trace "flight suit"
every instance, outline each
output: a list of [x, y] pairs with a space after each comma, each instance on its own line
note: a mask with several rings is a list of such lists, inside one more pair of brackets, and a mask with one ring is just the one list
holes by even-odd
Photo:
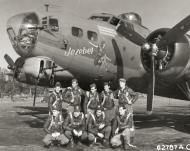
[[[132, 113], [132, 106], [131, 106], [138, 98], [137, 94], [131, 89], [126, 86], [122, 91], [122, 89], [118, 89], [115, 93], [117, 99], [118, 98], [119, 107], [120, 106], [124, 106], [128, 107], [129, 105], [129, 111], [130, 109]], [[131, 103], [128, 102], [131, 101]]]
[[97, 92], [93, 93], [90, 92], [86, 97], [85, 99], [84, 106], [84, 112], [85, 114], [94, 113], [94, 112], [97, 108], [99, 104], [100, 106], [101, 101], [100, 103], [99, 94]]
[[45, 124], [44, 125], [44, 129], [47, 134], [44, 138], [43, 141], [45, 145], [46, 146], [50, 146], [53, 141], [57, 141], [62, 145], [64, 145], [68, 143], [69, 142], [68, 138], [63, 134], [62, 122], [63, 123], [62, 119], [58, 118], [60, 117], [55, 117], [52, 115], [50, 115], [47, 120]]
[[[129, 148], [130, 140], [131, 135], [130, 130], [133, 126], [133, 120], [131, 114], [133, 114], [126, 111], [124, 115], [123, 116], [117, 115], [116, 116], [114, 120], [113, 126], [112, 127], [113, 131], [111, 132], [113, 132], [112, 136], [113, 136], [111, 140], [111, 144], [114, 148], [115, 147], [122, 145], [122, 141], [125, 149]], [[119, 129], [117, 134], [115, 134], [115, 132], [117, 128]]]
[[50, 95], [48, 104], [49, 108], [49, 115], [52, 115], [52, 111], [55, 110], [59, 112], [59, 114], [60, 118], [64, 118], [62, 116], [62, 106], [63, 98], [61, 92], [60, 93], [56, 93], [54, 90]]
[[[88, 139], [91, 143], [92, 142], [98, 138], [102, 140], [107, 140], [105, 141], [109, 142], [109, 140], [111, 132], [111, 128], [110, 124], [106, 121], [104, 112], [102, 110], [102, 115], [98, 117], [98, 116], [95, 115], [97, 114], [91, 114], [93, 113], [90, 114], [89, 119], [87, 124], [88, 130]], [[101, 139], [98, 135], [98, 133], [101, 133], [105, 136], [102, 138]], [[101, 123], [102, 124], [105, 126], [102, 128], [100, 128]]]
[[100, 96], [101, 100], [101, 104], [104, 109], [106, 120], [109, 122], [111, 122], [115, 116], [115, 108], [114, 99], [113, 92], [110, 90], [109, 92], [103, 91], [101, 92]]
[[[81, 140], [79, 141], [84, 141], [87, 137], [87, 135], [85, 123], [85, 118], [83, 113], [81, 112], [79, 116], [77, 117], [74, 116], [73, 113], [69, 113], [69, 114], [66, 119], [63, 125], [63, 126], [65, 133], [65, 134], [70, 141], [74, 141], [73, 140], [77, 141]], [[82, 131], [82, 135], [80, 136], [76, 136], [73, 131], [74, 131], [74, 130], [78, 132], [81, 131]], [[78, 139], [78, 140], [76, 139], [77, 137]]]
[[64, 101], [65, 103], [66, 101], [69, 112], [73, 112], [74, 110], [74, 106], [80, 106], [81, 108], [81, 96], [84, 95], [85, 95], [84, 89], [83, 91], [79, 86], [78, 86], [74, 88], [70, 88], [70, 87], [65, 90], [63, 95]]

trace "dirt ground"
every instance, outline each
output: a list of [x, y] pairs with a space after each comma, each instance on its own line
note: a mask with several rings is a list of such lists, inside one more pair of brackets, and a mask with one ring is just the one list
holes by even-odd
[[[134, 117], [136, 129], [136, 132], [134, 144], [138, 147], [138, 150], [143, 151], [172, 150], [181, 151], [190, 150], [190, 102], [187, 101], [171, 99], [159, 97], [155, 97], [154, 104], [154, 110], [153, 115], [149, 116], [145, 114], [146, 102], [146, 98], [141, 97], [134, 105]], [[43, 125], [47, 117], [48, 111], [46, 103], [41, 103], [39, 98], [37, 101], [36, 107], [32, 107], [32, 99], [23, 99], [21, 100], [17, 99], [16, 102], [11, 102], [9, 98], [4, 99], [0, 99], [0, 151], [46, 151], [44, 150], [53, 151], [90, 151], [109, 151], [113, 149], [104, 149], [100, 146], [91, 148], [85, 145], [76, 146], [72, 149], [68, 148], [64, 148], [54, 147], [47, 149], [43, 147], [42, 140], [45, 134], [43, 130]], [[123, 149], [119, 148], [118, 149], [114, 149], [114, 151], [119, 151]]]

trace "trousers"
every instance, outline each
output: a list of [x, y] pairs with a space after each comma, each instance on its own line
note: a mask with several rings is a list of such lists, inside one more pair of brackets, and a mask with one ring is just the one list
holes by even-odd
[[[77, 138], [77, 136], [75, 136], [73, 132], [68, 130], [66, 130], [65, 133], [65, 135], [69, 140]], [[83, 131], [82, 134], [83, 135], [78, 138], [80, 141], [85, 141], [83, 140], [87, 139], [88, 136], [86, 131]]]
[[[120, 133], [115, 135], [115, 136], [112, 137], [110, 142], [113, 147], [116, 147], [122, 145], [124, 142], [124, 145], [130, 144], [130, 130], [131, 129], [127, 128], [125, 130]], [[123, 141], [122, 139], [123, 137]]]
[[61, 145], [64, 145], [68, 143], [69, 141], [69, 139], [63, 134], [62, 134], [57, 137], [56, 138], [51, 135], [52, 134], [47, 134], [44, 138], [43, 140], [44, 144], [48, 146], [49, 145], [54, 141], [56, 141], [56, 140], [60, 142]]
[[[100, 133], [104, 134], [104, 138], [103, 139], [109, 140], [109, 139], [111, 132], [111, 126], [108, 126], [106, 127], [101, 130], [99, 130], [99, 134]], [[96, 136], [94, 134], [90, 133], [89, 132], [88, 139], [90, 142], [95, 140]]]

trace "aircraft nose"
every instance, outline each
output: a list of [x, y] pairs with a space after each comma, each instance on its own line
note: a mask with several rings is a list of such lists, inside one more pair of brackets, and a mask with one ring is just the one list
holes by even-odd
[[30, 13], [25, 13], [16, 15], [10, 18], [7, 23], [7, 32], [9, 36], [9, 38], [13, 47], [18, 54], [23, 57], [29, 57], [32, 52], [32, 51], [35, 47], [36, 42], [38, 34], [38, 31], [36, 27], [39, 25], [39, 18], [37, 14], [33, 12], [28, 12]]

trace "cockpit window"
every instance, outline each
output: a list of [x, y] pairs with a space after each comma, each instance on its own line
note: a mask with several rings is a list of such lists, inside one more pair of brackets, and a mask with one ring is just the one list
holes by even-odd
[[113, 26], [117, 26], [117, 25], [119, 22], [121, 20], [115, 17], [112, 17], [111, 21], [110, 19], [110, 24], [115, 25]]
[[83, 32], [81, 28], [73, 27], [72, 28], [72, 35], [76, 37], [82, 37], [83, 36]]
[[87, 31], [87, 35], [89, 40], [93, 41], [97, 41], [98, 39], [97, 33], [92, 31]]
[[43, 17], [42, 20], [42, 26], [45, 28], [47, 28], [54, 32], [55, 32], [59, 31], [59, 28], [58, 19], [50, 17]]
[[90, 19], [95, 20], [97, 20], [107, 22], [110, 18], [111, 17], [103, 16], [91, 16]]

